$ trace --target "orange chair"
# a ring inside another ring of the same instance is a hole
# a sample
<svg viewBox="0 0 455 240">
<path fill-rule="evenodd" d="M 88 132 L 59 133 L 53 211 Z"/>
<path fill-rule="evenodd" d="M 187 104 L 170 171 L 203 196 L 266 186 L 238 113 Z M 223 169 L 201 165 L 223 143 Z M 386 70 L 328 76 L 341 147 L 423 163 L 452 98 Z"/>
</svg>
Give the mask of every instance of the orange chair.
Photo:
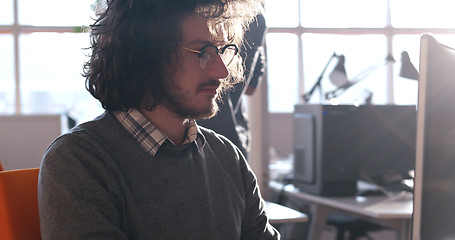
<svg viewBox="0 0 455 240">
<path fill-rule="evenodd" d="M 4 171 L 5 170 L 1 160 L 0 158 L 0 171 Z"/>
<path fill-rule="evenodd" d="M 41 240 L 39 220 L 38 210 L 37 187 L 39 168 L 34 168 L 30 169 L 23 169 L 0 171 L 0 239 L 5 240 Z"/>
</svg>

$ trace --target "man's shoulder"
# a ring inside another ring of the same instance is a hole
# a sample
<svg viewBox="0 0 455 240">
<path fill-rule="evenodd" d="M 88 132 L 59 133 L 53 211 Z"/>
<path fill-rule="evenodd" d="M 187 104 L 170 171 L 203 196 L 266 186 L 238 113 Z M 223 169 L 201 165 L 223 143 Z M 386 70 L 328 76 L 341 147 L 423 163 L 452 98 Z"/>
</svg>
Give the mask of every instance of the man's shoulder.
<svg viewBox="0 0 455 240">
<path fill-rule="evenodd" d="M 206 141 L 210 143 L 213 142 L 221 142 L 225 144 L 232 144 L 228 138 L 227 138 L 223 135 L 218 133 L 213 130 L 199 125 L 199 129 L 202 134 L 206 139 Z"/>
<path fill-rule="evenodd" d="M 68 134 L 73 135 L 95 134 L 96 135 L 107 135 L 113 133 L 113 129 L 114 130 L 118 128 L 121 128 L 121 125 L 110 112 L 104 112 L 104 113 L 98 116 L 92 120 L 82 123 L 76 126 L 68 132 Z"/>
<path fill-rule="evenodd" d="M 205 137 L 205 144 L 201 151 L 206 152 L 206 156 L 216 156 L 211 160 L 216 160 L 227 169 L 233 170 L 237 173 L 239 171 L 243 171 L 247 169 L 246 164 L 246 160 L 241 152 L 229 139 L 222 135 L 217 133 L 213 130 L 202 127 L 200 129 L 201 134 Z"/>
<path fill-rule="evenodd" d="M 211 129 L 200 126 L 198 126 L 202 135 L 205 137 L 206 143 L 207 144 L 216 151 L 225 151 L 232 154 L 233 153 L 237 155 L 238 155 L 239 150 L 237 148 L 228 138 L 223 135 L 216 132 Z"/>
<path fill-rule="evenodd" d="M 63 134 L 53 141 L 50 147 L 54 147 L 65 148 L 65 147 L 72 148 L 75 146 L 88 145 L 93 145 L 97 142 L 101 142 L 105 140 L 114 139 L 118 139 L 120 136 L 119 132 L 114 129 L 119 128 L 120 124 L 108 113 L 106 112 L 92 120 L 82 123 L 76 126 L 67 132 Z"/>
<path fill-rule="evenodd" d="M 127 131 L 122 130 L 121 125 L 112 117 L 106 116 L 103 114 L 93 120 L 80 124 L 64 134 L 55 139 L 48 147 L 45 151 L 43 158 L 48 165 L 50 163 L 59 165 L 63 164 L 64 165 L 71 161 L 74 163 L 82 161 L 87 162 L 96 162 L 103 159 L 108 159 L 111 154 L 117 156 L 119 152 L 132 152 L 134 139 L 128 137 Z"/>
</svg>

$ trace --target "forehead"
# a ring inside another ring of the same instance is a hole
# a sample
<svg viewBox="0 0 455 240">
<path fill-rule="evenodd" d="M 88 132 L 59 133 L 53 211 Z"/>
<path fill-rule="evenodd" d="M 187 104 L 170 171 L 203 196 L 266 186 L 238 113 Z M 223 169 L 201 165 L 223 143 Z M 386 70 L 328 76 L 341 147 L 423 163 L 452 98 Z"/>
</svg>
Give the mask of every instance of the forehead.
<svg viewBox="0 0 455 240">
<path fill-rule="evenodd" d="M 207 43 L 211 42 L 212 38 L 207 24 L 207 20 L 204 18 L 197 16 L 193 16 L 193 15 L 187 17 L 183 19 L 182 26 L 182 42 L 186 43 L 201 42 L 207 42 Z"/>
</svg>

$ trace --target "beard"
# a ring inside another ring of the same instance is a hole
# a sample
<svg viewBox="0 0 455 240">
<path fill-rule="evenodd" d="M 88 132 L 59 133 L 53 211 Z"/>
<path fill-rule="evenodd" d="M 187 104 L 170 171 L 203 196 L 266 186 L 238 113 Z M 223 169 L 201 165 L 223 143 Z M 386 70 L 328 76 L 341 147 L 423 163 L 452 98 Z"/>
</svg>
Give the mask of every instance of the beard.
<svg viewBox="0 0 455 240">
<path fill-rule="evenodd" d="M 197 102 L 193 101 L 189 94 L 182 91 L 178 87 L 168 91 L 164 99 L 163 104 L 164 106 L 172 111 L 182 118 L 189 119 L 196 119 L 194 120 L 203 119 L 208 119 L 216 115 L 219 110 L 218 101 L 221 100 L 221 95 L 219 92 L 215 97 L 211 97 L 207 96 L 207 104 L 198 104 Z M 216 81 L 212 81 L 206 84 L 201 84 L 200 88 L 206 85 L 218 86 L 219 85 Z"/>
</svg>

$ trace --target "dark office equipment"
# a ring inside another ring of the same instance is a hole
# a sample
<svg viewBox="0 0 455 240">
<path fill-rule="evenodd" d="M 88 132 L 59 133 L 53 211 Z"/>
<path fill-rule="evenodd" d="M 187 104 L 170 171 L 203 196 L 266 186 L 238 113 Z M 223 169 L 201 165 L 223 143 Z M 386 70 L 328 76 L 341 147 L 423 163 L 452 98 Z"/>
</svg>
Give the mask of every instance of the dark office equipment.
<svg viewBox="0 0 455 240">
<path fill-rule="evenodd" d="M 359 168 L 360 178 L 364 180 L 371 181 L 386 188 L 390 185 L 390 189 L 399 184 L 402 179 L 409 178 L 409 171 L 414 170 L 415 164 L 416 120 L 416 105 L 361 105 L 357 112 L 358 150 Z"/>
<path fill-rule="evenodd" d="M 381 185 L 385 188 L 395 186 L 403 179 L 409 176 L 409 171 L 414 169 L 416 122 L 416 106 L 386 105 L 364 105 L 357 107 L 349 105 L 313 105 L 304 104 L 295 106 L 294 119 L 294 184 L 302 191 L 325 196 L 356 195 L 356 183 L 359 178 Z"/>
<path fill-rule="evenodd" d="M 330 105 L 310 105 L 304 104 L 295 106 L 294 119 L 294 185 L 302 191 L 324 196 L 332 196 L 355 195 L 356 191 L 356 182 L 358 178 L 358 168 L 356 142 L 357 138 L 356 125 L 356 112 L 358 108 L 353 106 L 341 105 L 336 106 Z"/>
</svg>

